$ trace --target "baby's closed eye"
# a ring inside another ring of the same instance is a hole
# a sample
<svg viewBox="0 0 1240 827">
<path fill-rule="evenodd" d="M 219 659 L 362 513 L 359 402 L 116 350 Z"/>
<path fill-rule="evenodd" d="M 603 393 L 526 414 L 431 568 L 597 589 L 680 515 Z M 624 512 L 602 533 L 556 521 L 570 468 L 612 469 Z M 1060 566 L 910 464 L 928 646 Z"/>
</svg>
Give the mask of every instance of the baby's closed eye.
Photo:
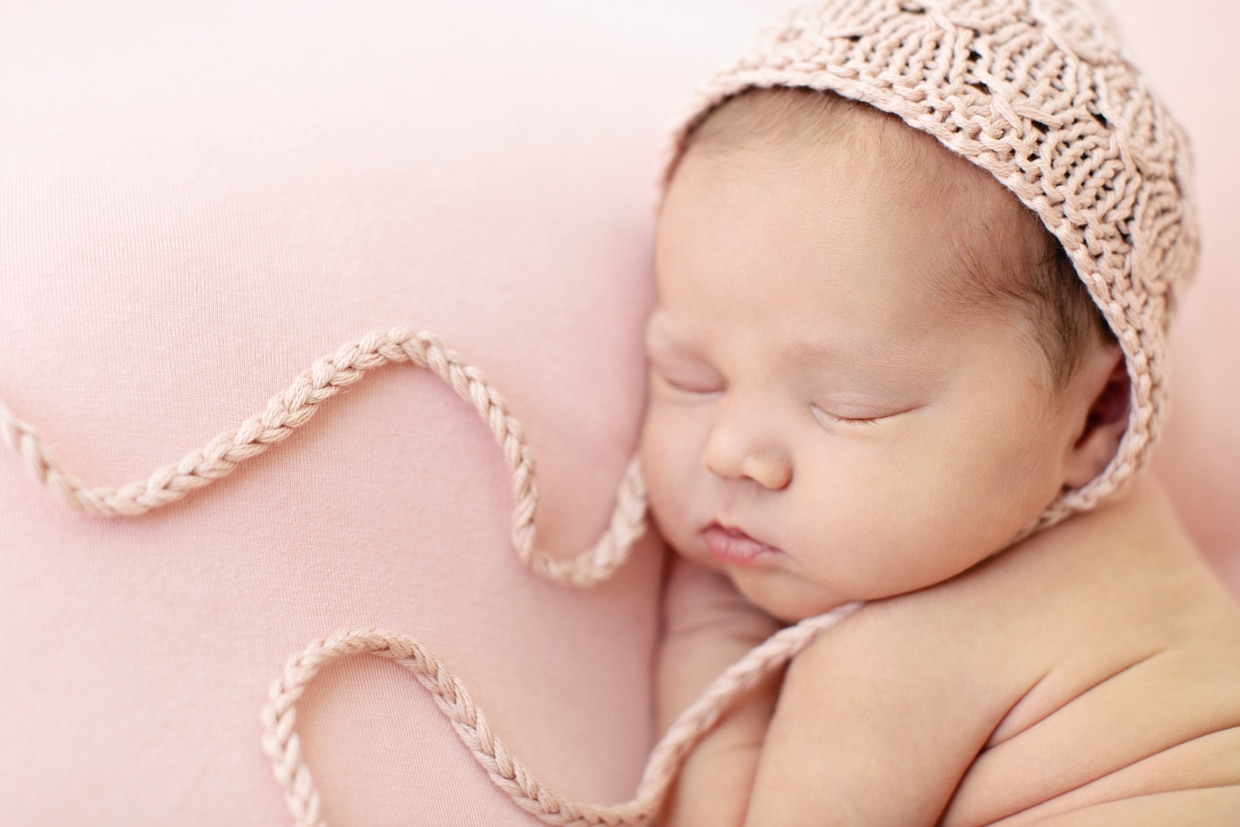
<svg viewBox="0 0 1240 827">
<path fill-rule="evenodd" d="M 820 424 L 829 429 L 842 425 L 847 426 L 872 426 L 914 410 L 916 406 L 900 408 L 871 408 L 860 406 L 833 406 L 829 409 L 812 403 L 810 409 L 813 416 Z"/>
<path fill-rule="evenodd" d="M 687 360 L 673 359 L 657 359 L 652 356 L 650 362 L 650 374 L 652 385 L 657 389 L 661 388 L 680 393 L 701 395 L 718 393 L 725 389 L 726 383 L 722 376 L 706 365 Z"/>
</svg>

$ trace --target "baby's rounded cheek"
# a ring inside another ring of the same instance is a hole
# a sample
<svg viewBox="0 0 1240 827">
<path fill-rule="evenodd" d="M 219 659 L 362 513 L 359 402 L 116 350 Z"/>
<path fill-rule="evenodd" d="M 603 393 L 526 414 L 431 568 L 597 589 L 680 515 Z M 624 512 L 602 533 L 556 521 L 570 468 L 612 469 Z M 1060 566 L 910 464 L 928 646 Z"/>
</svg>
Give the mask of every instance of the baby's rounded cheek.
<svg viewBox="0 0 1240 827">
<path fill-rule="evenodd" d="M 656 423 L 652 424 L 649 420 L 643 426 L 639 447 L 639 456 L 643 473 L 651 500 L 655 499 L 661 488 L 662 478 L 666 470 L 666 451 L 662 450 L 659 428 Z"/>
<path fill-rule="evenodd" d="M 664 533 L 675 533 L 675 526 L 671 524 L 684 512 L 683 503 L 690 494 L 688 489 L 689 471 L 684 467 L 687 459 L 684 439 L 679 437 L 656 416 L 648 422 L 643 430 L 640 447 L 640 457 L 647 488 L 650 507 Z"/>
<path fill-rule="evenodd" d="M 643 471 L 648 478 L 658 463 L 658 453 L 654 444 L 657 439 L 657 425 L 648 412 L 643 421 L 639 439 L 638 451 Z"/>
<path fill-rule="evenodd" d="M 663 489 L 669 477 L 675 476 L 675 458 L 673 450 L 670 445 L 659 439 L 657 435 L 653 435 L 643 440 L 642 461 L 643 472 L 651 489 Z"/>
</svg>

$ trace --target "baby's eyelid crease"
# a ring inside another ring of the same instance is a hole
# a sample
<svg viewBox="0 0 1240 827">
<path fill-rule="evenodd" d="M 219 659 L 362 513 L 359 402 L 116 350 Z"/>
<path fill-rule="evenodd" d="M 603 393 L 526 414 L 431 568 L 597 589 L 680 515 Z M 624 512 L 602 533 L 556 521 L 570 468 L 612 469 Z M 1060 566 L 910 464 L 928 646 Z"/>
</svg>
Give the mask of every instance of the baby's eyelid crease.
<svg viewBox="0 0 1240 827">
<path fill-rule="evenodd" d="M 723 390 L 722 386 L 708 385 L 704 383 L 698 383 L 686 382 L 672 378 L 660 371 L 651 371 L 651 375 L 678 392 L 703 396 L 714 394 Z"/>
<path fill-rule="evenodd" d="M 879 420 L 886 418 L 888 415 L 880 415 L 869 417 L 847 417 L 834 414 L 815 404 L 810 405 L 812 414 L 821 424 L 838 423 L 854 425 L 865 425 L 874 424 Z M 829 422 L 822 422 L 825 417 Z"/>
</svg>

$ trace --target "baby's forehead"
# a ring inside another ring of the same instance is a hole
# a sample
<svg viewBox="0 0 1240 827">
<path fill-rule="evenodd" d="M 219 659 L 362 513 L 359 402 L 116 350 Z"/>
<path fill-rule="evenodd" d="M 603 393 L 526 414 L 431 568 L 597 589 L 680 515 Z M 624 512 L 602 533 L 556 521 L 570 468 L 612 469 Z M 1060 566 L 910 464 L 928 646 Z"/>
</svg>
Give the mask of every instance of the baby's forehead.
<svg viewBox="0 0 1240 827">
<path fill-rule="evenodd" d="M 690 131 L 687 144 L 691 152 L 725 152 L 737 149 L 760 151 L 778 148 L 832 153 L 868 166 L 880 160 L 910 172 L 915 164 L 925 164 L 924 177 L 930 177 L 967 162 L 950 152 L 930 136 L 913 129 L 896 117 L 865 104 L 837 96 L 803 89 L 779 88 L 775 89 L 752 89 L 727 100 L 709 112 Z"/>
<path fill-rule="evenodd" d="M 859 102 L 816 91 L 782 88 L 749 91 L 728 100 L 711 112 L 691 131 L 685 155 L 714 162 L 714 173 L 727 175 L 728 164 L 740 155 L 792 154 L 804 159 L 805 174 L 813 176 L 821 164 L 834 164 L 847 170 L 850 177 L 879 191 L 913 222 L 940 226 L 945 237 L 943 254 L 1020 259 L 1041 255 L 1045 234 L 1037 218 L 992 175 L 944 146 L 935 137 L 913 128 L 895 116 Z"/>
<path fill-rule="evenodd" d="M 1015 196 L 986 171 L 948 149 L 932 136 L 913 128 L 895 116 L 860 102 L 812 90 L 782 88 L 749 90 L 724 102 L 705 116 L 689 133 L 687 154 L 725 159 L 731 153 L 797 152 L 807 159 L 829 160 L 846 166 L 858 178 L 878 185 L 891 184 L 910 214 L 924 213 L 928 217 L 950 210 L 968 221 L 958 227 L 963 238 L 972 225 L 989 225 L 996 219 L 1012 218 L 1028 212 Z M 992 233 L 984 232 L 977 242 L 984 242 Z"/>
<path fill-rule="evenodd" d="M 781 89 L 750 92 L 724 103 L 694 129 L 669 193 L 675 201 L 677 176 L 733 182 L 731 188 L 690 188 L 697 197 L 709 200 L 739 189 L 755 226 L 772 220 L 773 215 L 802 224 L 808 220 L 777 206 L 771 199 L 782 198 L 774 182 L 790 168 L 796 178 L 821 184 L 812 194 L 813 203 L 832 205 L 826 213 L 806 208 L 815 221 L 831 212 L 871 217 L 851 222 L 859 245 L 827 249 L 819 246 L 816 253 L 830 266 L 850 266 L 858 256 L 888 260 L 901 278 L 901 289 L 942 313 L 963 310 L 1014 317 L 1024 308 L 1013 301 L 1009 287 L 1024 283 L 1024 275 L 1051 256 L 1051 240 L 1038 218 L 993 176 L 897 118 L 861 103 L 820 93 Z M 798 199 L 810 190 L 798 189 Z"/>
</svg>

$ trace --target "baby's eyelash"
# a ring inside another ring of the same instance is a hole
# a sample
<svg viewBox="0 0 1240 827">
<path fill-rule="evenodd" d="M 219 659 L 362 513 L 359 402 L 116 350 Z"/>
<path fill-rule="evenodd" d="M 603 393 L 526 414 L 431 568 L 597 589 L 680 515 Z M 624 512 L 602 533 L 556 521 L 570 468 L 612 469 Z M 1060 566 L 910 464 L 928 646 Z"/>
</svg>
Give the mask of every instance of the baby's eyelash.
<svg viewBox="0 0 1240 827">
<path fill-rule="evenodd" d="M 858 425 L 862 426 L 869 425 L 873 425 L 885 417 L 881 416 L 869 417 L 845 417 L 833 414 L 816 405 L 811 405 L 811 411 L 817 421 L 825 426 L 833 424 Z"/>
</svg>

